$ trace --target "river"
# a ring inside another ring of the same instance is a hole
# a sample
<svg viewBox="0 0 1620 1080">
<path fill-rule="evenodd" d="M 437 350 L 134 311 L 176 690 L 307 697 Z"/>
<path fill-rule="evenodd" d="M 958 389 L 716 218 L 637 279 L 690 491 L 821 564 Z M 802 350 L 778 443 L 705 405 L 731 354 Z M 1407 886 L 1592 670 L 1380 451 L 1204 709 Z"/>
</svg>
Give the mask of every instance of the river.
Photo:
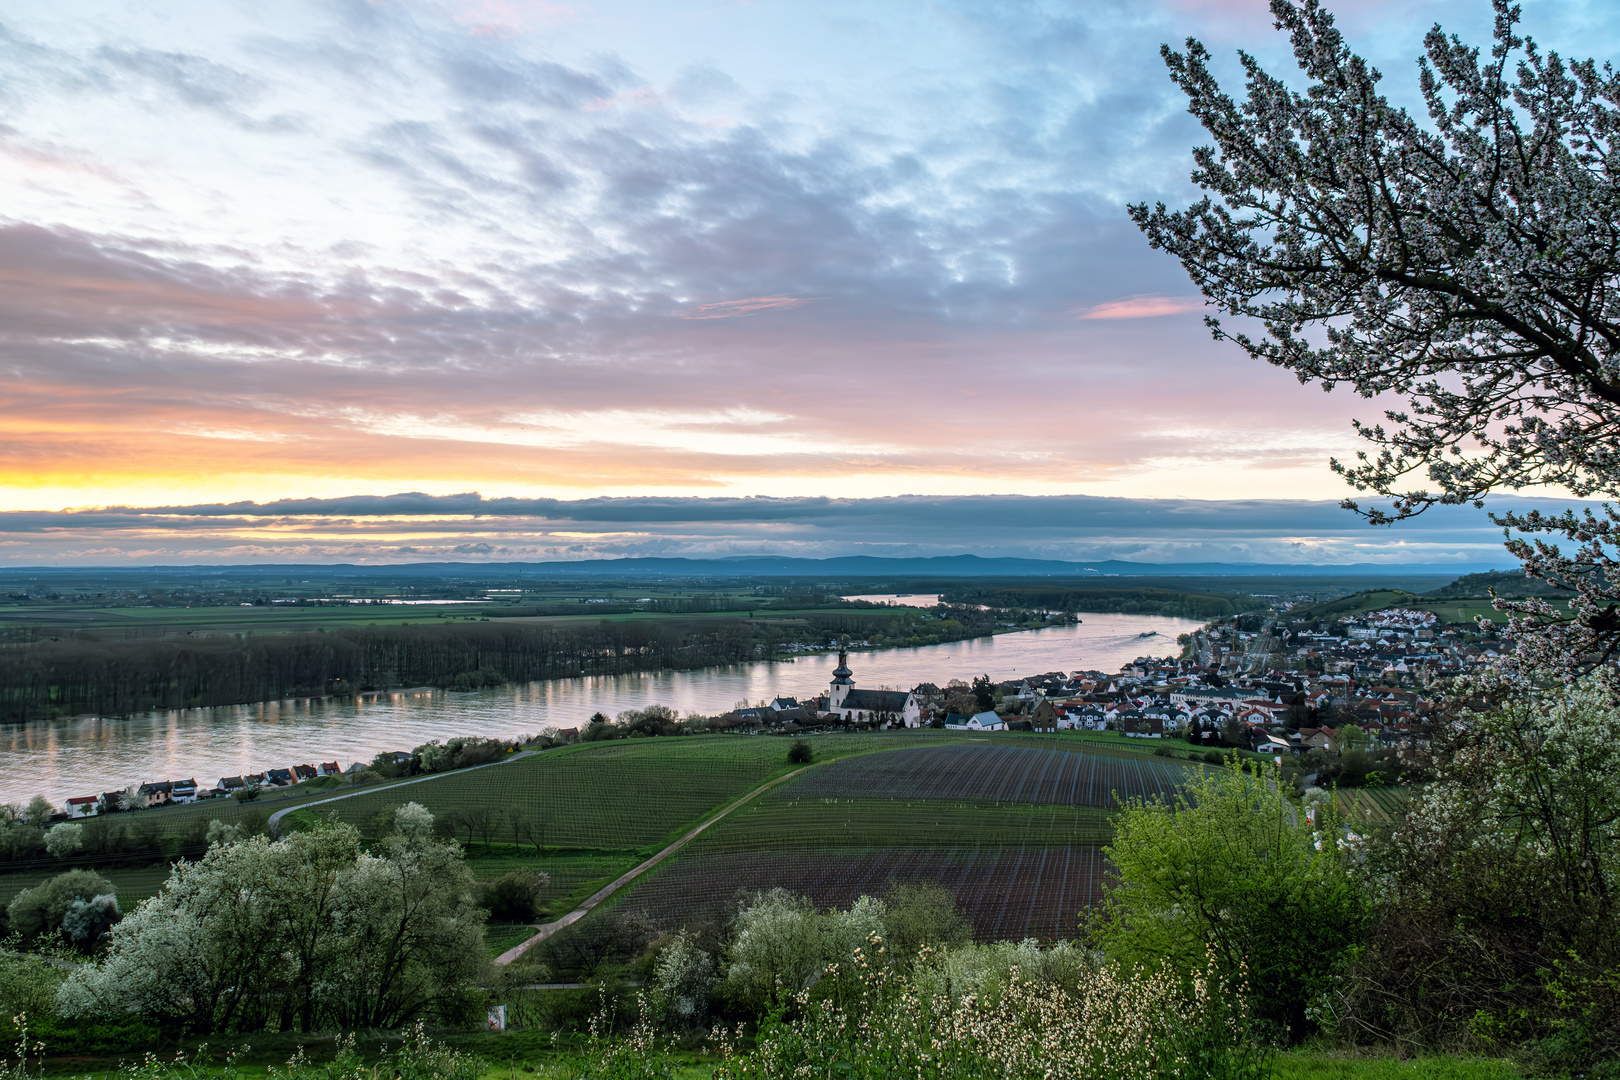
<svg viewBox="0 0 1620 1080">
<path fill-rule="evenodd" d="M 120 720 L 84 718 L 0 728 L 0 802 L 25 802 L 38 793 L 60 806 L 68 797 L 97 794 L 139 782 L 192 778 L 209 787 L 222 776 L 336 760 L 345 768 L 385 750 L 408 750 L 431 739 L 474 734 L 510 737 L 556 727 L 581 726 L 595 710 L 610 714 L 659 702 L 677 710 L 711 715 L 781 695 L 811 697 L 827 689 L 836 655 L 813 655 L 788 663 L 755 663 L 688 671 L 550 680 L 467 693 L 424 690 L 395 691 L 359 699 L 297 699 L 252 705 L 157 712 Z M 858 687 L 908 689 L 924 680 L 937 683 L 987 673 L 999 680 L 1060 670 L 1092 669 L 1110 672 L 1137 656 L 1177 653 L 1175 637 L 1202 625 L 1194 621 L 1142 615 L 1086 614 L 1082 624 L 918 648 L 854 653 L 849 661 Z"/>
</svg>

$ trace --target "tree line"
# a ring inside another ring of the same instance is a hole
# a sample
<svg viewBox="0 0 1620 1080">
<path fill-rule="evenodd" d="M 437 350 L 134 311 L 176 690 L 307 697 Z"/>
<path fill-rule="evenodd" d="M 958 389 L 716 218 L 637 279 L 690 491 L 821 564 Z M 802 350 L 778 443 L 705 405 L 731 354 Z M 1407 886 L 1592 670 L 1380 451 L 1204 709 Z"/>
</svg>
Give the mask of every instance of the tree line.
<svg viewBox="0 0 1620 1080">
<path fill-rule="evenodd" d="M 1226 617 L 1266 604 L 1251 597 L 1230 597 L 1155 586 L 1110 587 L 1057 585 L 1049 583 L 974 585 L 954 587 L 941 595 L 952 604 L 978 604 L 1005 607 L 1039 608 L 1053 611 L 1146 614 L 1202 620 Z"/>
<path fill-rule="evenodd" d="M 792 620 L 670 619 L 549 626 L 484 622 L 423 626 L 374 626 L 263 635 L 221 635 L 116 641 L 90 634 L 0 644 L 0 722 L 14 723 L 75 714 L 125 715 L 153 710 L 217 706 L 425 685 L 471 689 L 483 685 L 587 675 L 611 675 L 663 669 L 689 669 L 772 658 L 789 642 L 827 642 L 836 637 L 869 638 L 896 645 L 928 644 L 990 634 L 1000 613 L 956 608 L 946 620 L 908 609 L 881 608 L 868 610 L 833 610 Z"/>
</svg>

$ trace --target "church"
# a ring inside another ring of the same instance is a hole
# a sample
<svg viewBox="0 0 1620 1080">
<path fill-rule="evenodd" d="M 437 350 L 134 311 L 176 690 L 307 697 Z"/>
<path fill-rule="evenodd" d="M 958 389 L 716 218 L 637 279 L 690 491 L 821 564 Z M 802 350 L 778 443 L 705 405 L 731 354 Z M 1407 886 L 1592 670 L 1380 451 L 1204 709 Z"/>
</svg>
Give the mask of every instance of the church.
<svg viewBox="0 0 1620 1080">
<path fill-rule="evenodd" d="M 840 650 L 838 667 L 834 671 L 828 698 L 828 711 L 837 715 L 846 722 L 894 725 L 913 728 L 921 725 L 921 711 L 913 693 L 909 691 L 861 690 L 855 688 L 848 662 L 847 650 Z"/>
</svg>

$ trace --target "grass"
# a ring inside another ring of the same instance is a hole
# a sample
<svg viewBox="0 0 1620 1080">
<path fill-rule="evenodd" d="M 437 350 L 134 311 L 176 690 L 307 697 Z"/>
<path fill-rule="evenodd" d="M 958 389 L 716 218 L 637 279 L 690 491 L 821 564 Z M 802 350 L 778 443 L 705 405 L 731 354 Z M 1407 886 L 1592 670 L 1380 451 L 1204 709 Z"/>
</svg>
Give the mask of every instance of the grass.
<svg viewBox="0 0 1620 1080">
<path fill-rule="evenodd" d="M 1436 1055 L 1400 1059 L 1374 1053 L 1347 1053 L 1309 1049 L 1280 1052 L 1273 1059 L 1273 1080 L 1522 1080 L 1524 1074 L 1510 1062 L 1494 1059 Z M 547 1032 L 510 1029 L 505 1032 L 465 1031 L 436 1031 L 433 1036 L 457 1049 L 480 1057 L 487 1063 L 478 1080 L 572 1080 L 584 1071 L 585 1060 L 580 1051 L 581 1036 L 571 1034 L 554 1043 Z M 307 1046 L 309 1057 L 318 1063 L 332 1055 L 325 1039 L 301 1033 L 256 1033 L 240 1063 L 244 1067 L 280 1065 L 301 1045 Z M 119 1057 L 107 1058 L 52 1058 L 43 1062 L 42 1074 L 48 1078 L 105 1077 L 118 1069 Z M 709 1080 L 718 1061 L 717 1055 L 698 1051 L 676 1051 L 671 1054 L 674 1080 Z M 214 1075 L 223 1073 L 218 1063 L 226 1050 L 239 1045 L 236 1039 L 215 1039 L 208 1056 L 217 1064 L 200 1071 Z M 370 1034 L 358 1040 L 363 1056 L 374 1057 L 379 1042 L 395 1042 L 383 1034 Z"/>
<path fill-rule="evenodd" d="M 1503 1060 L 1436 1055 L 1402 1059 L 1372 1054 L 1364 1055 L 1314 1050 L 1296 1050 L 1278 1054 L 1275 1059 L 1275 1080 L 1518 1080 L 1524 1074 L 1511 1063 Z"/>
</svg>

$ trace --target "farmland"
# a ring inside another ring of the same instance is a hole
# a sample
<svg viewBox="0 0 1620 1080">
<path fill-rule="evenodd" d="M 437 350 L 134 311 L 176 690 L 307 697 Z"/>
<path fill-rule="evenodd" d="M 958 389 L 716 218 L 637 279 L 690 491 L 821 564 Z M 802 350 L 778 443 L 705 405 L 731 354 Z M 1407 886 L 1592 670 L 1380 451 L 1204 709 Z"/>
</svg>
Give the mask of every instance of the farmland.
<svg viewBox="0 0 1620 1080">
<path fill-rule="evenodd" d="M 1387 823 L 1398 819 L 1408 809 L 1412 789 L 1404 786 L 1384 786 L 1378 787 L 1341 789 L 1336 792 L 1336 805 L 1350 824 L 1365 822 Z"/>
<path fill-rule="evenodd" d="M 1071 935 L 1076 914 L 1095 897 L 1112 815 L 1121 797 L 1166 794 L 1196 765 L 1152 755 L 1142 743 L 1103 745 L 1074 736 L 1008 733 L 971 737 L 943 731 L 840 733 L 812 739 L 817 764 L 721 821 L 676 858 L 632 887 L 623 901 L 670 925 L 718 914 L 739 888 L 791 887 L 825 904 L 846 904 L 863 892 L 879 892 L 890 879 L 930 878 L 956 891 L 984 938 Z M 261 826 L 267 811 L 293 804 L 281 827 L 306 828 L 317 818 L 334 817 L 373 835 L 408 800 L 424 804 L 463 842 L 477 877 L 489 879 L 516 870 L 542 870 L 551 876 L 540 917 L 554 917 L 712 813 L 790 769 L 785 738 L 714 735 L 578 744 L 485 768 L 384 785 L 305 810 L 297 804 L 337 793 L 329 790 L 244 804 L 224 801 L 108 819 L 153 834 L 147 844 L 189 842 L 214 818 Z M 126 905 L 157 890 L 168 869 L 158 857 L 149 865 L 104 868 Z M 35 881 L 9 873 L 1 901 Z M 517 931 L 491 927 L 492 945 Z"/>
<path fill-rule="evenodd" d="M 1142 795 L 1166 794 L 1177 786 L 1185 769 L 1162 758 L 1117 751 L 1107 755 L 1082 749 L 1076 742 L 1065 739 L 1039 746 L 963 743 L 915 748 L 862 757 L 794 779 L 771 799 L 876 798 L 907 800 L 958 800 L 976 803 L 1030 803 L 1093 807 L 1115 807 L 1114 793 Z"/>
<path fill-rule="evenodd" d="M 1072 936 L 1079 913 L 1096 899 L 1103 871 L 1101 848 L 1111 836 L 1109 819 L 1122 798 L 1170 792 L 1190 766 L 1123 750 L 1101 750 L 1070 739 L 1013 738 L 914 746 L 845 759 L 799 775 L 728 818 L 632 889 L 620 905 L 644 912 L 664 928 L 720 919 L 737 892 L 781 886 L 809 895 L 817 904 L 846 906 L 863 893 L 881 893 L 890 880 L 932 880 L 952 890 L 972 919 L 980 939 Z"/>
</svg>

